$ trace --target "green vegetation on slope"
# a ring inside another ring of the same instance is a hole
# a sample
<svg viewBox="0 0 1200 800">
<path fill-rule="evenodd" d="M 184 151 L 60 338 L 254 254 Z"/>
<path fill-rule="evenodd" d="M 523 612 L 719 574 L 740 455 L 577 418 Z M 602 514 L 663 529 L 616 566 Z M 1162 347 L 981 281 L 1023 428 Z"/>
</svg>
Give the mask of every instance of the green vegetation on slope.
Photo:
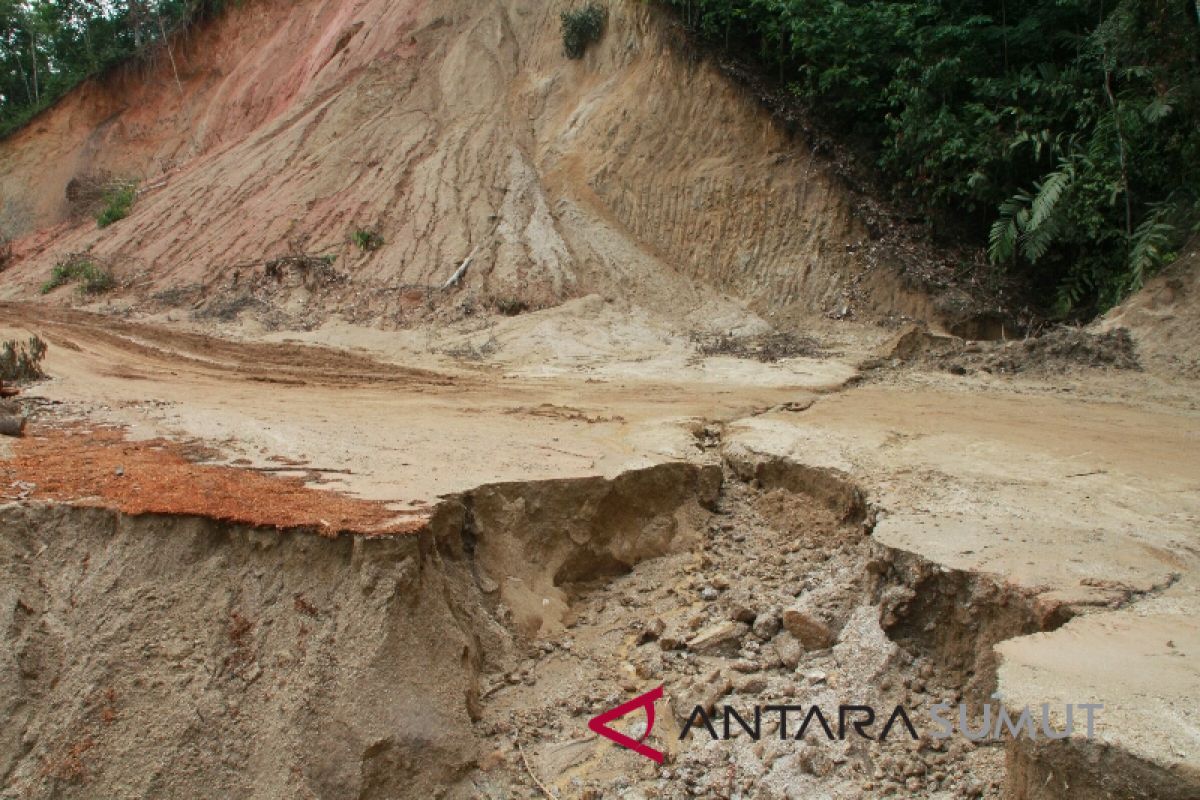
<svg viewBox="0 0 1200 800">
<path fill-rule="evenodd" d="M 0 136 L 7 136 L 83 80 L 131 58 L 151 56 L 174 33 L 203 18 L 219 12 L 231 0 L 0 0 Z M 169 50 L 164 57 L 174 59 Z"/>
<path fill-rule="evenodd" d="M 364 252 L 373 252 L 381 248 L 385 243 L 382 235 L 373 229 L 363 228 L 358 228 L 353 231 L 350 238 L 354 245 Z"/>
<path fill-rule="evenodd" d="M 1113 305 L 1169 260 L 1195 224 L 1200 206 L 1200 5 L 1194 0 L 730 0 L 664 0 L 705 37 L 735 53 L 755 59 L 784 82 L 839 131 L 867 141 L 884 176 L 932 220 L 949 215 L 965 222 L 994 262 L 1009 265 L 1060 315 L 1089 315 Z"/>
<path fill-rule="evenodd" d="M 114 277 L 110 271 L 98 265 L 85 254 L 71 254 L 54 266 L 50 278 L 41 288 L 41 294 L 47 294 L 62 286 L 74 282 L 78 282 L 78 290 L 81 295 L 91 295 L 98 294 L 111 290 L 116 284 Z"/>
<path fill-rule="evenodd" d="M 29 338 L 25 344 L 15 340 L 5 340 L 0 347 L 0 382 L 22 382 L 36 380 L 45 377 L 41 365 L 48 348 L 46 342 L 36 335 Z"/>
<path fill-rule="evenodd" d="M 98 227 L 104 228 L 127 217 L 137 196 L 137 183 L 130 182 L 117 185 L 108 191 L 104 199 L 105 205 L 96 218 Z"/>
</svg>

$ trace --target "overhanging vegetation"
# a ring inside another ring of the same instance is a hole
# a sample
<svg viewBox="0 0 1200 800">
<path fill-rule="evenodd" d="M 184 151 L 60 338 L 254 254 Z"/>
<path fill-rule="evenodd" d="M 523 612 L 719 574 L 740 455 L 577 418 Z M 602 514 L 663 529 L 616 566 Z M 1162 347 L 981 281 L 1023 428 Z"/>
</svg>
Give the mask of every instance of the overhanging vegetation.
<svg viewBox="0 0 1200 800">
<path fill-rule="evenodd" d="M 884 178 L 931 221 L 949 215 L 961 220 L 992 259 L 1019 274 L 1051 312 L 1082 317 L 1114 305 L 1169 260 L 1195 226 L 1200 198 L 1200 13 L 1195 3 L 1160 0 L 899 0 L 663 0 L 681 14 L 686 24 L 720 47 L 752 59 L 812 105 L 815 115 L 841 133 L 865 141 Z"/>
</svg>

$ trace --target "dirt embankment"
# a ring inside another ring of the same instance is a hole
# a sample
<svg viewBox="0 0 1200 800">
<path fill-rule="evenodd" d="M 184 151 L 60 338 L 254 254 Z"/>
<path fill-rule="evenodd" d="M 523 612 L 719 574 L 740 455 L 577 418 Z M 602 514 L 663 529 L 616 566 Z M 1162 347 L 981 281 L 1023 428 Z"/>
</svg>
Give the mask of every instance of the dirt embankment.
<svg viewBox="0 0 1200 800">
<path fill-rule="evenodd" d="M 656 11 L 639 2 L 612 3 L 605 37 L 579 62 L 563 57 L 558 15 L 565 3 L 377 0 L 355 4 L 254 0 L 174 45 L 173 58 L 129 68 L 81 88 L 0 146 L 0 228 L 16 239 L 16 259 L 0 289 L 8 297 L 32 295 L 63 256 L 85 250 L 112 268 L 126 295 L 223 319 L 251 309 L 279 324 L 311 325 L 334 311 L 355 320 L 387 325 L 427 310 L 433 294 L 473 252 L 474 256 L 454 305 L 534 309 L 593 291 L 651 305 L 668 312 L 693 310 L 719 289 L 785 320 L 789 312 L 934 314 L 931 301 L 903 288 L 894 266 L 863 255 L 866 231 L 839 181 L 712 65 L 691 59 Z M 141 179 L 130 217 L 100 231 L 68 201 L 70 181 L 100 174 Z M 379 233 L 384 244 L 366 253 L 348 241 L 357 228 Z M 335 262 L 276 259 L 328 253 Z"/>
<path fill-rule="evenodd" d="M 701 501 L 712 503 L 720 476 L 689 464 L 658 466 L 611 481 L 596 478 L 489 487 L 448 500 L 433 522 L 416 533 L 398 536 L 325 538 L 299 532 L 260 530 L 193 517 L 127 516 L 112 512 L 37 504 L 0 507 L 0 567 L 7 576 L 0 597 L 5 635 L 0 651 L 0 709 L 8 723 L 0 736 L 0 780 L 5 796 L 76 797 L 118 796 L 429 797 L 457 784 L 480 757 L 481 675 L 504 669 L 519 638 L 560 630 L 570 586 L 594 564 L 621 570 L 694 541 Z"/>
<path fill-rule="evenodd" d="M 5 797 L 399 796 L 411 791 L 425 796 L 440 782 L 451 779 L 475 756 L 468 710 L 481 654 L 478 638 L 468 621 L 472 605 L 463 585 L 431 566 L 429 536 L 338 540 L 249 529 L 195 518 L 138 517 L 62 507 L 9 505 L 0 510 L 0 558 L 5 572 L 0 619 L 6 634 L 0 650 L 0 708 L 7 725 L 0 734 L 0 777 Z"/>
<path fill-rule="evenodd" d="M 1161 274 L 1150 280 L 1142 290 L 1114 309 L 1096 324 L 1100 330 L 1129 330 L 1148 367 L 1171 379 L 1200 379 L 1200 287 L 1200 238 L 1193 238 L 1182 250 L 1180 258 Z"/>
</svg>

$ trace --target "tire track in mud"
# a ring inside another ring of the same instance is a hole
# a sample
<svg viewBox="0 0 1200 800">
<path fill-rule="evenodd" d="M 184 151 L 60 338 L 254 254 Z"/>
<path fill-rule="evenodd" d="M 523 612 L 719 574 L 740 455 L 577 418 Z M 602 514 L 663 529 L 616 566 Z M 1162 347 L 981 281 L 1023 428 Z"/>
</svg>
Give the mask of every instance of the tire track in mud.
<svg viewBox="0 0 1200 800">
<path fill-rule="evenodd" d="M 349 352 L 321 346 L 280 343 L 240 342 L 144 323 L 130 323 L 115 318 L 50 307 L 0 303 L 0 315 L 9 323 L 41 331 L 52 342 L 75 352 L 101 343 L 154 364 L 187 369 L 197 373 L 234 377 L 244 380 L 302 385 L 355 386 L 398 384 L 418 390 L 422 387 L 471 387 L 479 381 L 469 376 L 452 376 L 432 371 L 389 364 Z"/>
</svg>

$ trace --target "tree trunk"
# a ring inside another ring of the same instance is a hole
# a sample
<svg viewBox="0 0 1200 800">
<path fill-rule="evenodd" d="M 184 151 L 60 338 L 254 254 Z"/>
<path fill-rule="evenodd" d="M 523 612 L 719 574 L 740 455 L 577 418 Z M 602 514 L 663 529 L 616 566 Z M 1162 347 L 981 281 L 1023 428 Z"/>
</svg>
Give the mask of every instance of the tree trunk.
<svg viewBox="0 0 1200 800">
<path fill-rule="evenodd" d="M 141 54 L 143 47 L 142 29 L 146 15 L 143 3 L 139 0 L 129 0 L 129 17 L 134 39 L 134 48 L 136 53 Z"/>
<path fill-rule="evenodd" d="M 36 35 L 31 32 L 30 41 L 30 52 L 32 69 L 33 91 L 35 104 L 40 102 L 40 95 L 38 77 L 38 69 L 36 51 Z"/>
<path fill-rule="evenodd" d="M 30 106 L 34 102 L 32 90 L 28 74 L 25 70 L 22 55 L 18 52 L 13 53 L 13 59 L 18 68 Z"/>
<path fill-rule="evenodd" d="M 161 13 L 160 11 L 157 16 L 157 20 L 161 38 L 161 40 L 167 51 L 178 93 L 182 96 L 183 95 L 181 83 L 171 44 Z"/>
</svg>

